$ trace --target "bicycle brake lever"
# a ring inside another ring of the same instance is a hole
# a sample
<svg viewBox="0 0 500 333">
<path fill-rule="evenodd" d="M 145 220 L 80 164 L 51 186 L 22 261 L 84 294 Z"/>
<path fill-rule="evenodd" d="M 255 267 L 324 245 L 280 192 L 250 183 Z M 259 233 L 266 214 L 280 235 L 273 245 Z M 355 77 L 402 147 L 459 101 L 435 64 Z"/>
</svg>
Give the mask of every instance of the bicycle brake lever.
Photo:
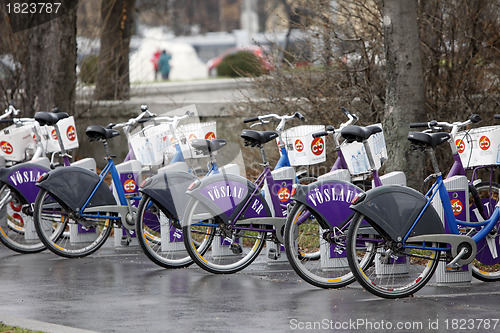
<svg viewBox="0 0 500 333">
<path fill-rule="evenodd" d="M 255 123 L 251 125 L 250 124 L 250 128 L 254 127 L 255 126 L 269 123 L 271 121 L 261 120 L 260 121 L 260 122 Z"/>
</svg>

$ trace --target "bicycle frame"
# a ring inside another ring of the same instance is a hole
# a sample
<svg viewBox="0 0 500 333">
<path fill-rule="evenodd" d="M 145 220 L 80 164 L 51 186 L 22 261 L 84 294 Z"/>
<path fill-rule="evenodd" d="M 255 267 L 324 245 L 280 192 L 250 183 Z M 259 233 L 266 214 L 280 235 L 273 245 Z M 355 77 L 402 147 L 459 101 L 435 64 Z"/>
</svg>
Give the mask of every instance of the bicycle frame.
<svg viewBox="0 0 500 333">
<path fill-rule="evenodd" d="M 475 223 L 470 223 L 457 220 L 453 212 L 451 202 L 448 198 L 448 193 L 445 187 L 442 176 L 439 175 L 430 190 L 426 193 L 427 203 L 418 216 L 403 240 L 403 248 L 429 250 L 450 251 L 450 248 L 438 248 L 425 246 L 413 246 L 404 244 L 416 226 L 437 193 L 439 193 L 440 196 L 445 218 L 445 230 L 452 234 L 460 234 L 459 230 L 459 226 L 470 227 L 483 227 L 479 232 L 472 236 L 472 239 L 477 243 L 485 238 L 490 232 L 499 220 L 500 214 L 500 207 L 498 203 L 491 217 L 487 220 Z"/>
</svg>

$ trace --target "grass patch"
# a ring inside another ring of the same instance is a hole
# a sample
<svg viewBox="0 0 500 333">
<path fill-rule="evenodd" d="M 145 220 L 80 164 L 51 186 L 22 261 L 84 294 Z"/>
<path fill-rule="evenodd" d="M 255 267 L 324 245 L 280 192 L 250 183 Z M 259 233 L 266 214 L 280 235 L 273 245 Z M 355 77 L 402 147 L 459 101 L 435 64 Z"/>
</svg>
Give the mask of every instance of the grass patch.
<svg viewBox="0 0 500 333">
<path fill-rule="evenodd" d="M 27 329 L 17 328 L 19 327 L 14 327 L 6 325 L 5 324 L 0 322 L 0 332 L 7 333 L 44 333 L 41 331 L 35 331 Z"/>
</svg>

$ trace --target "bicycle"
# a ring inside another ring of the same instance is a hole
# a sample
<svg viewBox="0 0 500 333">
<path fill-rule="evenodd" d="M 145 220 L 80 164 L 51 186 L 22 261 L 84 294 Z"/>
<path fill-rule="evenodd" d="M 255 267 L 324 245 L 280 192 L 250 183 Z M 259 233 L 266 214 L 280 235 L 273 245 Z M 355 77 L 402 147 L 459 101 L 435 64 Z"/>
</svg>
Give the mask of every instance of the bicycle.
<svg viewBox="0 0 500 333">
<path fill-rule="evenodd" d="M 425 151 L 429 154 L 434 172 L 429 178 L 437 179 L 425 195 L 413 189 L 395 186 L 383 186 L 358 195 L 353 199 L 351 207 L 355 213 L 349 228 L 347 239 L 347 251 L 349 266 L 357 281 L 367 290 L 375 295 L 386 298 L 398 298 L 410 296 L 422 288 L 429 281 L 436 269 L 439 261 L 447 262 L 446 267 L 451 268 L 471 264 L 476 267 L 476 273 L 489 277 L 488 282 L 500 279 L 498 268 L 499 259 L 485 260 L 477 256 L 479 243 L 490 244 L 498 238 L 499 203 L 497 203 L 489 219 L 479 222 L 464 222 L 456 219 L 452 203 L 444 184 L 442 175 L 438 165 L 434 150 L 438 146 L 450 140 L 453 136 L 444 132 L 433 133 L 411 132 L 408 137 L 414 148 Z M 445 217 L 444 225 L 431 202 L 438 192 Z"/>
<path fill-rule="evenodd" d="M 139 241 L 147 256 L 155 263 L 166 268 L 180 268 L 189 266 L 193 261 L 184 248 L 180 221 L 189 199 L 186 193 L 188 186 L 198 178 L 186 172 L 167 173 L 156 175 L 141 187 L 141 192 L 143 196 L 139 208 L 139 212 L 136 224 L 136 229 L 141 235 Z M 195 148 L 210 156 L 209 169 L 205 177 L 220 173 L 212 153 L 223 147 L 227 143 L 223 140 L 219 141 L 198 140 L 193 143 Z M 283 133 L 286 122 L 294 118 L 304 119 L 300 112 L 290 116 L 280 116 L 273 114 L 243 120 L 245 123 L 257 121 L 261 124 L 266 124 L 268 118 L 274 118 L 280 121 L 277 127 L 278 133 Z M 282 155 L 274 170 L 290 165 L 288 154 L 282 141 L 280 140 Z M 231 165 L 220 168 L 222 173 L 231 173 Z"/>
<path fill-rule="evenodd" d="M 234 273 L 248 266 L 258 256 L 264 245 L 264 241 L 268 241 L 279 246 L 284 243 L 282 235 L 291 189 L 295 175 L 286 180 L 275 180 L 269 166 L 264 148 L 264 144 L 280 138 L 280 133 L 276 131 L 256 131 L 248 129 L 242 131 L 241 136 L 247 146 L 256 147 L 260 149 L 264 169 L 253 184 L 244 177 L 228 174 L 220 174 L 194 181 L 189 187 L 187 193 L 191 197 L 184 213 L 184 218 L 182 222 L 182 233 L 185 247 L 192 259 L 202 268 L 213 273 Z M 282 125 L 289 119 L 302 118 L 299 113 L 292 116 L 278 116 Z M 247 122 L 258 120 L 263 122 L 258 117 L 245 120 Z M 286 157 L 286 151 L 282 155 L 282 159 Z M 276 117 L 276 115 L 268 115 L 267 117 Z M 292 172 L 293 168 L 289 167 Z"/>
<path fill-rule="evenodd" d="M 493 197 L 500 189 L 500 184 L 493 182 L 493 172 L 499 166 L 494 164 L 484 165 L 479 161 L 472 161 L 476 163 L 470 161 L 471 153 L 465 154 L 468 147 L 472 151 L 471 134 L 475 134 L 478 130 L 483 131 L 484 127 L 471 129 L 459 132 L 461 129 L 473 124 L 478 123 L 481 119 L 479 115 L 473 114 L 469 119 L 463 122 L 456 122 L 452 123 L 433 120 L 429 122 L 410 124 L 410 128 L 426 128 L 430 131 L 438 131 L 444 128 L 450 130 L 450 138 L 449 143 L 454 162 L 445 178 L 450 178 L 454 176 L 466 176 L 468 171 L 472 171 L 468 186 L 471 197 L 469 201 L 473 202 L 469 209 L 470 218 L 476 221 L 480 221 L 487 218 L 492 214 L 489 208 L 494 206 L 496 202 L 492 201 Z M 489 181 L 483 181 L 478 178 L 478 172 L 483 169 L 489 170 L 490 174 Z M 464 213 L 460 218 L 466 218 Z M 463 165 L 467 160 L 466 166 Z"/>
<path fill-rule="evenodd" d="M 166 268 L 183 268 L 192 264 L 192 260 L 185 250 L 182 237 L 182 231 L 180 223 L 188 198 L 186 190 L 190 184 L 198 178 L 194 173 L 187 171 L 166 170 L 146 180 L 141 186 L 140 190 L 142 198 L 139 204 L 136 222 L 136 230 L 140 246 L 149 259 L 159 266 Z M 223 166 L 220 171 L 214 158 L 213 153 L 226 146 L 226 141 L 221 139 L 210 140 L 206 139 L 196 139 L 191 142 L 191 146 L 205 155 L 209 155 L 209 169 L 205 177 L 222 172 L 226 172 Z"/>
<path fill-rule="evenodd" d="M 0 241 L 8 248 L 20 253 L 36 253 L 44 250 L 45 246 L 37 237 L 32 218 L 32 206 L 39 189 L 34 185 L 40 176 L 50 171 L 54 164 L 54 153 L 50 162 L 44 155 L 53 149 L 47 146 L 48 139 L 39 133 L 42 128 L 50 126 L 50 132 L 54 131 L 60 150 L 59 154 L 64 164 L 69 166 L 71 157 L 66 151 L 63 141 L 59 124 L 61 120 L 70 118 L 67 113 L 39 112 L 35 114 L 34 119 L 28 118 L 13 119 L 14 124 L 29 124 L 28 134 L 30 138 L 34 136 L 36 144 L 36 148 L 31 161 L 0 169 L 0 208 L 6 214 L 0 221 Z M 83 159 L 75 164 L 95 169 L 95 161 L 91 159 Z M 70 124 L 68 128 L 74 135 L 74 127 Z M 76 141 L 76 137 L 71 135 L 72 140 Z"/>
<path fill-rule="evenodd" d="M 36 231 L 39 238 L 48 249 L 61 256 L 71 258 L 83 257 L 93 253 L 101 247 L 109 236 L 114 225 L 118 228 L 124 227 L 127 232 L 128 238 L 135 227 L 134 219 L 137 209 L 132 203 L 141 199 L 132 191 L 126 193 L 118 172 L 108 147 L 107 140 L 121 134 L 114 128 L 122 128 L 127 136 L 133 126 L 150 120 L 163 121 L 172 121 L 171 117 L 156 117 L 147 110 L 147 106 L 141 106 L 141 115 L 126 122 L 117 124 L 110 124 L 107 128 L 95 125 L 87 127 L 86 134 L 91 142 L 96 141 L 102 142 L 105 149 L 107 164 L 99 175 L 82 168 L 71 166 L 54 170 L 41 176 L 36 184 L 40 189 L 35 201 L 33 216 Z M 103 180 L 109 173 L 113 181 L 115 197 Z M 128 158 L 132 158 L 133 151 L 129 151 Z M 190 113 L 180 117 L 185 118 L 189 117 Z M 69 232 L 69 237 L 63 234 Z"/>
<path fill-rule="evenodd" d="M 335 130 L 333 126 L 328 126 L 326 131 L 313 134 L 313 138 L 333 134 L 337 156 L 331 173 L 342 171 L 349 176 L 347 180 L 341 180 L 342 177 L 327 178 L 305 186 L 301 185 L 294 185 L 292 192 L 292 208 L 286 220 L 284 236 L 288 260 L 294 270 L 302 279 L 311 284 L 323 288 L 340 288 L 352 283 L 355 279 L 349 268 L 345 252 L 345 238 L 349 225 L 349 221 L 353 214 L 349 209 L 350 202 L 355 195 L 364 191 L 352 182 L 353 176 L 349 170 L 359 169 L 358 174 L 372 177 L 374 187 L 382 186 L 382 181 L 405 183 L 404 174 L 396 172 L 386 175 L 384 180 L 380 177 L 378 171 L 385 156 L 382 151 L 385 146 L 381 127 L 377 124 L 364 127 L 350 125 L 351 120 L 356 117 L 343 108 L 343 112 L 350 118 L 348 122 L 340 125 L 339 130 Z M 367 166 L 365 161 L 359 160 L 364 154 L 348 148 L 356 142 L 361 142 L 368 161 Z M 347 158 L 348 154 L 354 160 L 349 168 Z M 344 142 L 340 145 L 340 136 L 345 138 Z M 357 163 L 362 164 L 363 168 L 353 166 Z"/>
</svg>

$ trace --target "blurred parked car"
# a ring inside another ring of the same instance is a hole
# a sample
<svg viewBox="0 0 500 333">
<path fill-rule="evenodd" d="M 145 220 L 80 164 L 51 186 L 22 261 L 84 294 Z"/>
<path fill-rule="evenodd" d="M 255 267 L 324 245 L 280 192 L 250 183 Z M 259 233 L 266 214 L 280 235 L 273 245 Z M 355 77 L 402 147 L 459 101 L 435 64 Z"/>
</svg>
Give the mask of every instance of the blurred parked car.
<svg viewBox="0 0 500 333">
<path fill-rule="evenodd" d="M 263 68 L 267 71 L 272 70 L 273 66 L 269 60 L 266 50 L 258 46 L 254 46 L 250 46 L 240 47 L 234 47 L 227 50 L 220 55 L 214 58 L 210 59 L 207 63 L 208 70 L 209 76 L 213 77 L 217 76 L 217 67 L 223 60 L 227 56 L 235 54 L 239 52 L 246 51 L 253 53 L 259 60 L 260 58 Z"/>
</svg>

